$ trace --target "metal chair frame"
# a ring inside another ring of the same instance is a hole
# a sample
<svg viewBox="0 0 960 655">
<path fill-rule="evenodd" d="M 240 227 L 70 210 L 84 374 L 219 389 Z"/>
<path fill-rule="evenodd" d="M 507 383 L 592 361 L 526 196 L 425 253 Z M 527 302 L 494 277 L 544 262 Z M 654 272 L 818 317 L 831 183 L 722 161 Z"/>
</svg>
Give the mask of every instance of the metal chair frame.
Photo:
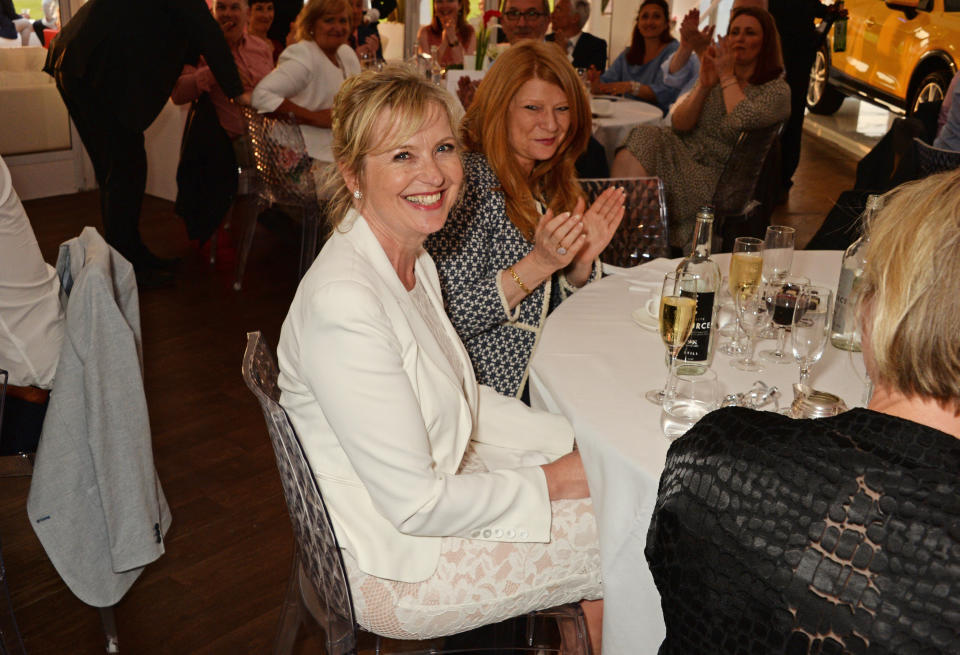
<svg viewBox="0 0 960 655">
<path fill-rule="evenodd" d="M 351 592 L 342 556 L 328 511 L 301 443 L 285 411 L 279 404 L 280 391 L 277 385 L 277 365 L 260 332 L 249 332 L 242 367 L 243 380 L 260 403 L 275 454 L 296 543 L 287 591 L 282 609 L 273 653 L 278 655 L 290 653 L 295 643 L 300 622 L 310 615 L 324 631 L 326 654 L 331 655 L 355 654 L 361 631 L 356 622 Z M 488 647 L 438 651 L 435 645 L 408 644 L 414 649 L 401 651 L 407 655 L 493 652 L 505 654 L 524 653 L 558 653 L 555 649 L 533 645 L 533 618 L 543 616 L 574 627 L 577 635 L 576 649 L 571 655 L 588 655 L 589 648 L 584 617 L 578 605 L 569 605 L 533 613 L 528 617 L 526 647 L 492 648 Z M 376 653 L 386 652 L 381 637 L 374 635 Z"/>
</svg>

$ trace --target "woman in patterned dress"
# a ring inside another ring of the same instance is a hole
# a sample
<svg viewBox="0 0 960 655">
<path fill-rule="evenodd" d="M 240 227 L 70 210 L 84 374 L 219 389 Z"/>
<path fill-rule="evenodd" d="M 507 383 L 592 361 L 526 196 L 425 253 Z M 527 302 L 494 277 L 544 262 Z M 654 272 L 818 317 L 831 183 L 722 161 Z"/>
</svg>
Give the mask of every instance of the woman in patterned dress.
<svg viewBox="0 0 960 655">
<path fill-rule="evenodd" d="M 790 112 L 790 90 L 782 78 L 783 67 L 778 35 L 772 18 L 767 11 L 754 7 L 743 7 L 733 12 L 729 33 L 705 53 L 697 85 L 674 106 L 670 127 L 640 126 L 632 130 L 623 149 L 618 153 L 611 168 L 612 177 L 634 177 L 657 176 L 663 179 L 666 193 L 671 246 L 683 248 L 690 244 L 697 207 L 709 203 L 724 166 L 741 131 L 766 127 L 786 119 Z"/>
<path fill-rule="evenodd" d="M 389 67 L 382 72 L 367 71 L 345 82 L 334 103 L 333 148 L 337 166 L 329 168 L 326 189 L 335 230 L 300 284 L 282 328 L 278 349 L 280 400 L 296 430 L 323 496 L 340 546 L 359 624 L 378 635 L 403 639 L 435 638 L 565 603 L 582 602 L 592 644 L 599 654 L 602 608 L 598 542 L 589 492 L 570 424 L 563 417 L 537 411 L 476 382 L 468 356 L 445 313 L 436 268 L 422 245 L 426 237 L 442 227 L 461 187 L 463 175 L 451 96 L 404 67 Z"/>
<path fill-rule="evenodd" d="M 437 263 L 448 313 L 469 353 L 479 382 L 509 396 L 525 398 L 529 362 L 546 315 L 572 292 L 600 276 L 599 255 L 608 244 L 623 216 L 624 192 L 619 189 L 608 189 L 587 209 L 575 175 L 574 162 L 586 147 L 592 125 L 589 104 L 580 80 L 562 52 L 551 44 L 524 40 L 500 55 L 480 86 L 460 128 L 464 146 L 464 193 L 444 228 L 430 237 L 425 245 Z"/>
</svg>

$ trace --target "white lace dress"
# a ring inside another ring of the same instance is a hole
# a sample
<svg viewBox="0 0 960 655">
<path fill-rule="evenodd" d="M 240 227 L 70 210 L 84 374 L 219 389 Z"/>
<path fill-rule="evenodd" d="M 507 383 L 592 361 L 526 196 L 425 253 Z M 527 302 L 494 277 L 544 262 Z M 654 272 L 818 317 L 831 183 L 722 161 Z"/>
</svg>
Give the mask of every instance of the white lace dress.
<svg viewBox="0 0 960 655">
<path fill-rule="evenodd" d="M 454 634 L 536 610 L 585 599 L 601 599 L 602 591 L 596 525 L 590 499 L 552 501 L 551 540 L 547 543 L 516 543 L 443 537 L 438 567 L 431 577 L 416 583 L 406 583 L 375 577 L 362 572 L 350 552 L 343 551 L 358 622 L 365 629 L 382 636 L 401 639 L 425 639 Z M 430 302 L 418 284 L 410 293 L 422 316 L 430 326 L 455 370 L 459 370 L 458 357 Z M 485 465 L 472 448 L 468 448 L 458 474 L 486 471 Z"/>
</svg>

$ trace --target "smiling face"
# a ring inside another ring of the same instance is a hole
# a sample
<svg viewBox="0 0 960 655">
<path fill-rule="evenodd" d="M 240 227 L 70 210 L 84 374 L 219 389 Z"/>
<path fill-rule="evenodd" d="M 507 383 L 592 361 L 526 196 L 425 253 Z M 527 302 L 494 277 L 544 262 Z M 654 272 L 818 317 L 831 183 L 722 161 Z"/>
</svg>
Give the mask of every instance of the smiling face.
<svg viewBox="0 0 960 655">
<path fill-rule="evenodd" d="M 508 40 L 512 44 L 522 39 L 532 39 L 539 40 L 544 38 L 549 22 L 549 16 L 543 0 L 508 0 L 504 12 L 501 23 L 504 33 Z M 515 16 L 513 12 L 517 12 Z"/>
<path fill-rule="evenodd" d="M 313 38 L 322 51 L 332 58 L 340 46 L 346 43 L 351 31 L 351 11 L 336 15 L 326 14 L 317 19 L 313 27 Z"/>
<path fill-rule="evenodd" d="M 274 17 L 274 5 L 272 1 L 266 2 L 255 2 L 251 4 L 249 12 L 249 24 L 248 31 L 259 36 L 265 36 L 272 24 Z"/>
<path fill-rule="evenodd" d="M 739 15 L 731 24 L 729 32 L 729 39 L 734 57 L 735 64 L 743 66 L 755 63 L 763 45 L 763 31 L 760 22 L 754 17 L 747 15 Z"/>
<path fill-rule="evenodd" d="M 638 15 L 636 26 L 641 35 L 646 39 L 659 38 L 667 28 L 667 19 L 661 7 L 656 4 L 649 4 L 643 6 Z"/>
<path fill-rule="evenodd" d="M 213 6 L 213 15 L 219 24 L 228 43 L 232 45 L 238 42 L 243 35 L 246 28 L 248 16 L 248 8 L 245 0 L 216 0 Z"/>
<path fill-rule="evenodd" d="M 525 171 L 530 172 L 537 161 L 547 160 L 554 156 L 569 130 L 571 118 L 568 98 L 562 89 L 555 84 L 534 78 L 527 81 L 519 89 L 510 102 L 507 120 L 508 143 L 521 166 Z"/>
<path fill-rule="evenodd" d="M 421 129 L 396 146 L 387 147 L 394 139 L 393 134 L 385 134 L 380 145 L 365 157 L 363 168 L 362 198 L 358 208 L 370 224 L 386 250 L 390 251 L 390 243 L 402 249 L 421 246 L 426 237 L 442 228 L 452 207 L 456 203 L 464 172 L 446 111 L 433 104 Z M 349 189 L 357 189 L 357 179 L 346 172 L 344 176 Z M 379 122 L 391 123 L 388 117 L 382 116 Z"/>
</svg>

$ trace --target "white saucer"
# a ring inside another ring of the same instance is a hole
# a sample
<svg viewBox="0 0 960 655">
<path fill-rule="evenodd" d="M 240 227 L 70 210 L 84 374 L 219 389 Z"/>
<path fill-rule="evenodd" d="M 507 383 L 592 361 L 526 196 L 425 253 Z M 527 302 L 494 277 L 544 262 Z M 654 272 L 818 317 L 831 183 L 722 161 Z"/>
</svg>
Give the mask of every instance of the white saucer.
<svg viewBox="0 0 960 655">
<path fill-rule="evenodd" d="M 636 308 L 632 313 L 632 318 L 637 325 L 645 329 L 652 331 L 658 331 L 659 327 L 657 318 L 649 315 L 644 307 Z"/>
</svg>

